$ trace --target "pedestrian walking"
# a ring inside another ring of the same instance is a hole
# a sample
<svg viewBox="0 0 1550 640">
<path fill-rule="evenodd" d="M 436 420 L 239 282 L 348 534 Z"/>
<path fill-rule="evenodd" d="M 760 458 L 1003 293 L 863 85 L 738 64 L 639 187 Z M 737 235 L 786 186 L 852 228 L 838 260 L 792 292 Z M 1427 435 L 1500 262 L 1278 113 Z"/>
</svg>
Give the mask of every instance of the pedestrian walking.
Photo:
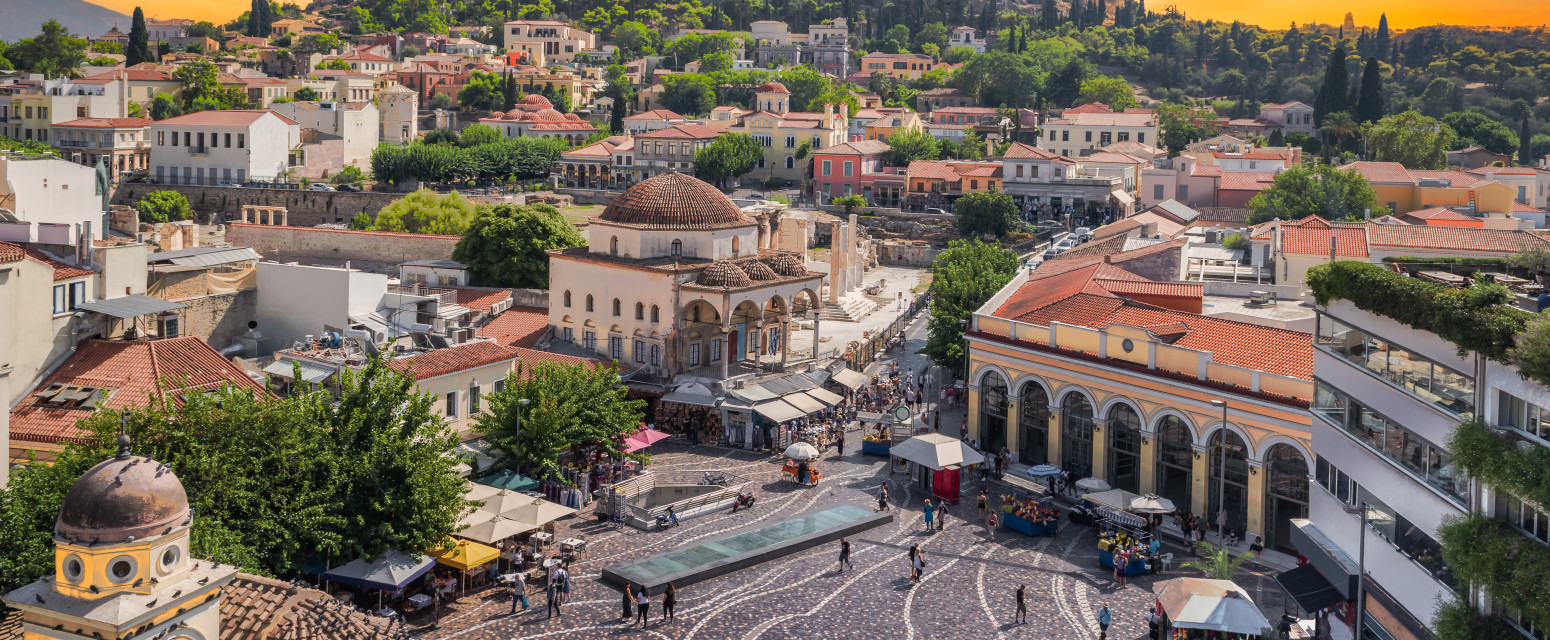
<svg viewBox="0 0 1550 640">
<path fill-rule="evenodd" d="M 988 497 L 986 492 L 983 488 L 977 499 L 976 503 L 980 520 L 984 520 L 985 519 L 988 506 Z"/>
<path fill-rule="evenodd" d="M 623 594 L 623 607 L 621 619 L 628 619 L 633 615 L 635 597 L 632 585 L 626 582 Z"/>
<path fill-rule="evenodd" d="M 931 500 L 927 498 L 923 507 L 924 511 L 925 528 L 928 532 L 932 529 L 933 521 L 933 505 Z"/>
<path fill-rule="evenodd" d="M 569 575 L 563 564 L 555 569 L 553 578 L 558 587 L 559 593 L 559 599 L 562 603 L 568 597 L 569 587 Z"/>
<path fill-rule="evenodd" d="M 1027 610 L 1025 600 L 1025 594 L 1026 584 L 1019 584 L 1015 592 L 1016 612 L 1014 622 L 1019 623 L 1026 624 Z"/>
<path fill-rule="evenodd" d="M 665 622 L 674 619 L 674 610 L 676 603 L 676 588 L 670 583 L 668 583 L 664 592 L 662 603 L 663 611 L 662 621 Z"/>
<path fill-rule="evenodd" d="M 557 585 L 552 581 L 548 583 L 545 591 L 546 599 L 546 617 L 551 618 L 557 615 L 562 615 L 560 609 L 559 594 Z"/>
<path fill-rule="evenodd" d="M 935 511 L 934 515 L 937 522 L 937 531 L 944 531 L 948 515 L 947 506 L 947 501 L 943 499 L 938 502 L 938 507 Z"/>
<path fill-rule="evenodd" d="M 885 511 L 889 510 L 888 495 L 888 489 L 886 483 L 880 486 L 878 497 L 878 507 L 879 511 Z"/>
<path fill-rule="evenodd" d="M 525 580 L 521 572 L 516 572 L 513 582 L 512 606 L 510 614 L 517 614 L 517 604 L 520 602 L 522 606 L 522 610 L 525 611 L 530 607 L 526 593 L 526 589 Z"/>
<path fill-rule="evenodd" d="M 912 545 L 907 551 L 907 566 L 909 579 L 913 582 L 915 575 L 915 557 L 918 551 L 918 544 L 916 545 Z"/>
<path fill-rule="evenodd" d="M 1160 640 L 1161 628 L 1161 617 L 1157 612 L 1156 606 L 1149 607 L 1148 613 L 1145 617 L 1148 627 L 1148 636 L 1150 640 Z"/>
<path fill-rule="evenodd" d="M 844 458 L 844 453 L 845 441 L 843 428 L 841 428 L 836 439 L 837 458 Z"/>
<path fill-rule="evenodd" d="M 854 567 L 850 559 L 851 555 L 851 544 L 846 538 L 842 538 L 840 542 L 839 573 L 843 573 L 844 569 L 848 566 L 853 569 Z"/>
<path fill-rule="evenodd" d="M 1106 636 L 1107 630 L 1111 622 L 1111 611 L 1105 602 L 1097 613 L 1097 617 L 1100 628 L 1100 635 L 1099 640 L 1106 640 Z"/>
<path fill-rule="evenodd" d="M 999 523 L 997 516 L 995 512 L 991 512 L 986 521 L 986 527 L 988 536 L 990 540 L 994 540 L 994 532 Z"/>
<path fill-rule="evenodd" d="M 918 584 L 923 574 L 923 570 L 926 564 L 924 559 L 923 552 L 919 549 L 919 545 L 917 544 L 912 547 L 913 551 L 912 568 L 912 580 Z"/>
<path fill-rule="evenodd" d="M 967 439 L 967 422 L 966 418 L 961 420 L 960 429 L 961 439 Z"/>
<path fill-rule="evenodd" d="M 642 588 L 638 594 L 637 599 L 637 621 L 644 628 L 649 621 L 649 616 L 650 600 L 644 588 Z"/>
</svg>

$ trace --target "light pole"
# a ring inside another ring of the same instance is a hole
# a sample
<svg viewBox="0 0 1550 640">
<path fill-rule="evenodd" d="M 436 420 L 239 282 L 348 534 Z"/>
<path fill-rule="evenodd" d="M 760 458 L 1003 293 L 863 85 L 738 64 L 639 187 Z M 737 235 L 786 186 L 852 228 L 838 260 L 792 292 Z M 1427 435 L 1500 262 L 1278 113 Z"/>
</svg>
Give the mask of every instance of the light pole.
<svg viewBox="0 0 1550 640">
<path fill-rule="evenodd" d="M 1362 638 L 1361 631 L 1363 622 L 1364 610 L 1365 540 L 1368 523 L 1368 504 L 1363 500 L 1358 508 L 1345 504 L 1342 509 L 1349 514 L 1355 514 L 1360 513 L 1358 573 L 1355 616 L 1352 624 L 1353 636 L 1358 640 Z"/>
<path fill-rule="evenodd" d="M 1219 445 L 1218 492 L 1218 504 L 1217 531 L 1219 547 L 1223 546 L 1225 541 L 1224 532 L 1226 518 L 1225 497 L 1225 452 L 1226 434 L 1228 418 L 1228 403 L 1224 399 L 1210 400 L 1211 406 L 1221 408 L 1222 414 L 1221 441 Z M 1208 480 L 1211 475 L 1208 471 Z"/>
</svg>

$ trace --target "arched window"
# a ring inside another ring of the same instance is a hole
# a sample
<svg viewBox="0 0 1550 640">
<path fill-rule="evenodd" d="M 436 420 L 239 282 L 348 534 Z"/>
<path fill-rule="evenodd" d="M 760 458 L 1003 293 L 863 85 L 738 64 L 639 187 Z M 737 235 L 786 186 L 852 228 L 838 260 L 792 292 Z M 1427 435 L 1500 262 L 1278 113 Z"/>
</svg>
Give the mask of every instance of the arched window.
<svg viewBox="0 0 1550 640">
<path fill-rule="evenodd" d="M 1239 434 L 1220 428 L 1211 435 L 1207 452 L 1210 471 L 1208 478 L 1208 513 L 1213 521 L 1217 521 L 1217 515 L 1224 507 L 1221 499 L 1225 498 L 1226 528 L 1243 533 L 1246 520 L 1248 501 L 1248 477 L 1247 448 Z"/>
<path fill-rule="evenodd" d="M 1267 481 L 1266 486 L 1266 546 L 1272 548 L 1291 548 L 1291 542 L 1289 538 L 1290 520 L 1307 517 L 1309 483 L 1307 479 L 1308 471 L 1305 457 L 1296 447 L 1283 443 L 1272 446 L 1266 458 Z"/>
<path fill-rule="evenodd" d="M 650 309 L 650 323 L 656 323 L 660 322 L 660 318 L 659 307 L 656 305 L 652 305 Z"/>
<path fill-rule="evenodd" d="M 661 345 L 657 344 L 651 344 L 650 349 L 650 364 L 653 366 L 660 366 L 661 362 Z"/>
<path fill-rule="evenodd" d="M 673 257 L 680 257 L 682 254 L 682 242 L 678 239 L 674 239 L 670 246 L 670 255 Z"/>
<path fill-rule="evenodd" d="M 612 315 L 617 317 L 621 315 L 621 301 L 615 297 L 612 302 Z"/>
<path fill-rule="evenodd" d="M 1094 427 L 1093 420 L 1093 408 L 1084 395 L 1076 392 L 1069 392 L 1061 402 L 1062 446 L 1061 466 L 1065 469 L 1072 471 L 1073 475 L 1084 476 L 1090 473 L 1092 468 L 1093 438 Z"/>
<path fill-rule="evenodd" d="M 787 169 L 791 169 L 795 168 L 795 160 L 794 156 L 788 155 L 785 160 L 785 164 Z"/>
<path fill-rule="evenodd" d="M 589 312 L 594 311 L 594 301 L 593 297 L 590 293 L 586 298 L 585 305 L 585 310 Z"/>
<path fill-rule="evenodd" d="M 1134 492 L 1139 492 L 1140 417 L 1129 405 L 1117 404 L 1110 410 L 1108 419 L 1109 453 L 1108 480 L 1113 488 Z"/>
<path fill-rule="evenodd" d="M 635 318 L 637 321 L 644 320 L 644 306 L 642 302 L 637 302 L 635 306 Z"/>
<path fill-rule="evenodd" d="M 618 255 L 618 246 L 619 242 L 617 236 L 612 236 L 610 242 L 610 254 L 614 255 Z"/>
<path fill-rule="evenodd" d="M 571 292 L 567 289 L 563 294 L 563 307 L 571 307 Z"/>
<path fill-rule="evenodd" d="M 1020 458 L 1023 464 L 1034 465 L 1048 463 L 1048 443 L 1049 399 L 1042 386 L 1033 382 L 1026 383 L 1021 395 L 1019 425 L 1023 429 Z"/>
<path fill-rule="evenodd" d="M 731 247 L 733 256 L 738 256 L 740 249 L 740 238 L 734 236 L 731 240 Z"/>
<path fill-rule="evenodd" d="M 1192 499 L 1191 485 L 1193 458 L 1192 434 L 1187 424 L 1177 416 L 1169 415 L 1157 423 L 1157 493 L 1173 502 L 1176 506 L 1187 511 Z"/>
<path fill-rule="evenodd" d="M 980 383 L 980 414 L 979 429 L 980 449 L 986 451 L 997 451 L 1006 444 L 1006 425 L 1008 409 L 1007 382 L 998 372 L 990 371 L 983 376 Z"/>
</svg>

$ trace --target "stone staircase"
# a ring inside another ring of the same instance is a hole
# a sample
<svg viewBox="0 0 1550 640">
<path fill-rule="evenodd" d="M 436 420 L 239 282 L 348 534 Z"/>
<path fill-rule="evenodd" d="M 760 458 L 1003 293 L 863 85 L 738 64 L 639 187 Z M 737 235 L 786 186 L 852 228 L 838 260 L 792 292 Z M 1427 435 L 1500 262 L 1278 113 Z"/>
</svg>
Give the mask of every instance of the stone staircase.
<svg viewBox="0 0 1550 640">
<path fill-rule="evenodd" d="M 838 302 L 827 306 L 821 311 L 821 318 L 826 321 L 858 322 L 878 307 L 878 303 L 859 292 L 848 292 L 841 297 Z"/>
</svg>

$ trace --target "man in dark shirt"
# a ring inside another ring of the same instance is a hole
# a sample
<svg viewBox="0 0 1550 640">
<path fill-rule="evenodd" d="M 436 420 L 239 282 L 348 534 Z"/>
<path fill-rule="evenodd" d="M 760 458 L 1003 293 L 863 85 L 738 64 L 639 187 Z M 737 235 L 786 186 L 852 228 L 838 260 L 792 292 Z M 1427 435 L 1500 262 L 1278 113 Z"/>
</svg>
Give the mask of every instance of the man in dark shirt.
<svg viewBox="0 0 1550 640">
<path fill-rule="evenodd" d="M 1016 607 L 1016 611 L 1015 622 L 1026 624 L 1026 620 L 1027 612 L 1025 600 L 1025 584 L 1020 584 L 1017 588 L 1015 593 Z"/>
</svg>

